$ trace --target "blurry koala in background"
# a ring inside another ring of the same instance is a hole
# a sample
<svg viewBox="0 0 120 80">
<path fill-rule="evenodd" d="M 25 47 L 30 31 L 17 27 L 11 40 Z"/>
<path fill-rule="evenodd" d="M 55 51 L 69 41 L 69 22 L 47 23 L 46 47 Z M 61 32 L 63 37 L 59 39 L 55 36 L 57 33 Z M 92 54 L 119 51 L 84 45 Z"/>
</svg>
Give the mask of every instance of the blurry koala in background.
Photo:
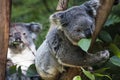
<svg viewBox="0 0 120 80">
<path fill-rule="evenodd" d="M 7 80 L 30 80 L 30 78 L 26 76 L 27 69 L 28 69 L 31 64 L 34 64 L 35 55 L 36 51 L 36 47 L 34 43 L 34 42 L 37 38 L 38 33 L 41 31 L 42 27 L 42 25 L 38 23 L 32 22 L 30 23 L 12 23 L 10 27 L 9 40 L 8 50 L 7 59 L 8 60 L 7 63 Z M 18 77 L 18 73 L 12 74 L 8 74 L 10 73 L 9 70 L 11 66 L 14 66 L 12 65 L 16 65 L 17 69 L 19 68 L 17 67 L 21 67 L 22 75 Z"/>
</svg>

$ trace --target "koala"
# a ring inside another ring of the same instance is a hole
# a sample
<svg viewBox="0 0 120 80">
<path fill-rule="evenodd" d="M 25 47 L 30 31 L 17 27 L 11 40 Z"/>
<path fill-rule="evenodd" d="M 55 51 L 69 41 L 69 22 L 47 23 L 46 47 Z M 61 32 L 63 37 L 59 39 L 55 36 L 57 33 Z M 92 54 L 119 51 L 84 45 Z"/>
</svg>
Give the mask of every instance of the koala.
<svg viewBox="0 0 120 80">
<path fill-rule="evenodd" d="M 22 80 L 30 80 L 26 75 L 25 77 L 26 73 L 26 72 L 28 68 L 31 64 L 34 64 L 35 57 L 36 51 L 36 47 L 34 43 L 34 40 L 36 40 L 38 34 L 41 30 L 42 29 L 42 25 L 38 23 L 33 22 L 29 23 L 12 23 L 10 27 L 9 40 L 8 50 L 7 59 L 8 60 L 7 63 L 7 73 L 9 73 L 9 68 L 14 65 L 15 65 L 18 67 L 16 68 L 21 67 L 22 74 L 21 79 Z M 12 75 L 7 75 L 7 79 L 5 80 L 17 80 L 19 79 L 17 73 Z"/>
<path fill-rule="evenodd" d="M 64 11 L 57 12 L 53 14 L 50 16 L 50 20 L 51 26 L 46 36 L 46 38 L 37 50 L 36 54 L 35 63 L 37 71 L 41 77 L 45 80 L 57 80 L 58 75 L 64 71 L 65 71 L 65 67 L 71 67 L 80 68 L 80 66 L 93 66 L 94 64 L 106 61 L 109 57 L 109 52 L 106 50 L 98 52 L 95 54 L 88 53 L 82 50 L 77 44 L 79 40 L 83 38 L 87 38 L 91 37 L 92 34 L 95 29 L 95 22 L 96 12 L 99 6 L 100 5 L 99 0 L 92 0 L 88 1 L 79 6 L 74 6 Z"/>
</svg>

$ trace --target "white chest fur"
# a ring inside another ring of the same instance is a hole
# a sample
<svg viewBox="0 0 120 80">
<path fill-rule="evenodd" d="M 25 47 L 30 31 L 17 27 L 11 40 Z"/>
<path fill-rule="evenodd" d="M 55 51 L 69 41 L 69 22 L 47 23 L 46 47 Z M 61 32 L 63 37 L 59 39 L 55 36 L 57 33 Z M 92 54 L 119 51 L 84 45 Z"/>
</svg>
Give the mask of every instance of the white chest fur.
<svg viewBox="0 0 120 80">
<path fill-rule="evenodd" d="M 21 66 L 22 71 L 24 74 L 26 74 L 26 72 L 29 66 L 34 63 L 35 55 L 34 55 L 36 53 L 36 50 L 34 45 L 30 47 L 30 49 L 27 47 L 22 52 L 19 53 L 15 53 L 10 48 L 8 48 L 8 56 L 7 56 L 7 59 L 10 59 L 13 62 L 14 65 L 17 65 L 17 67 Z M 30 50 L 31 49 L 31 50 Z M 34 54 L 33 53 L 34 53 Z"/>
</svg>

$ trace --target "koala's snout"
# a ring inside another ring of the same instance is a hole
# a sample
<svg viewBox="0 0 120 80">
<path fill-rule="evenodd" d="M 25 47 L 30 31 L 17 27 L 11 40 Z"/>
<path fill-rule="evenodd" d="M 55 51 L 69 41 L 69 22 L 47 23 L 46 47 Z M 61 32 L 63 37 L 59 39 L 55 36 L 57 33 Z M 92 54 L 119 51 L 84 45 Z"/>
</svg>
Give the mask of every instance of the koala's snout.
<svg viewBox="0 0 120 80">
<path fill-rule="evenodd" d="M 57 14 L 52 14 L 54 15 L 51 17 L 56 18 L 58 19 L 63 18 L 63 14 L 61 13 L 55 13 Z"/>
<path fill-rule="evenodd" d="M 15 41 L 20 42 L 21 42 L 21 33 L 20 32 L 16 32 L 14 35 L 15 37 Z"/>
<path fill-rule="evenodd" d="M 58 20 L 59 20 L 63 18 L 64 18 L 64 16 L 63 12 L 58 12 L 54 13 L 54 14 L 50 16 L 50 19 L 55 20 L 53 19 Z"/>
<path fill-rule="evenodd" d="M 91 37 L 92 33 L 91 34 L 91 29 L 87 28 L 89 29 L 87 29 L 84 31 L 85 35 L 87 38 Z"/>
</svg>

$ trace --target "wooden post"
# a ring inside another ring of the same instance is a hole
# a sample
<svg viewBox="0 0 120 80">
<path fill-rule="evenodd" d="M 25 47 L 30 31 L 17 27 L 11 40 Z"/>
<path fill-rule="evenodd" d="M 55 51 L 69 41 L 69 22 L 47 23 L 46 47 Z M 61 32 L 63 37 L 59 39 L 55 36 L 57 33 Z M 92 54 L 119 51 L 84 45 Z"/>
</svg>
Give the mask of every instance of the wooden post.
<svg viewBox="0 0 120 80">
<path fill-rule="evenodd" d="M 101 4 L 101 5 L 97 13 L 96 22 L 95 26 L 95 30 L 92 36 L 92 41 L 90 47 L 88 51 L 91 52 L 92 52 L 92 48 L 94 44 L 94 42 L 95 42 L 97 37 L 103 26 L 105 22 L 108 17 L 113 5 L 115 0 L 100 0 Z"/>
<path fill-rule="evenodd" d="M 10 14 L 10 0 L 0 0 L 0 80 L 5 80 L 5 76 L 6 64 L 7 51 L 8 47 L 8 43 L 9 29 Z"/>
</svg>

